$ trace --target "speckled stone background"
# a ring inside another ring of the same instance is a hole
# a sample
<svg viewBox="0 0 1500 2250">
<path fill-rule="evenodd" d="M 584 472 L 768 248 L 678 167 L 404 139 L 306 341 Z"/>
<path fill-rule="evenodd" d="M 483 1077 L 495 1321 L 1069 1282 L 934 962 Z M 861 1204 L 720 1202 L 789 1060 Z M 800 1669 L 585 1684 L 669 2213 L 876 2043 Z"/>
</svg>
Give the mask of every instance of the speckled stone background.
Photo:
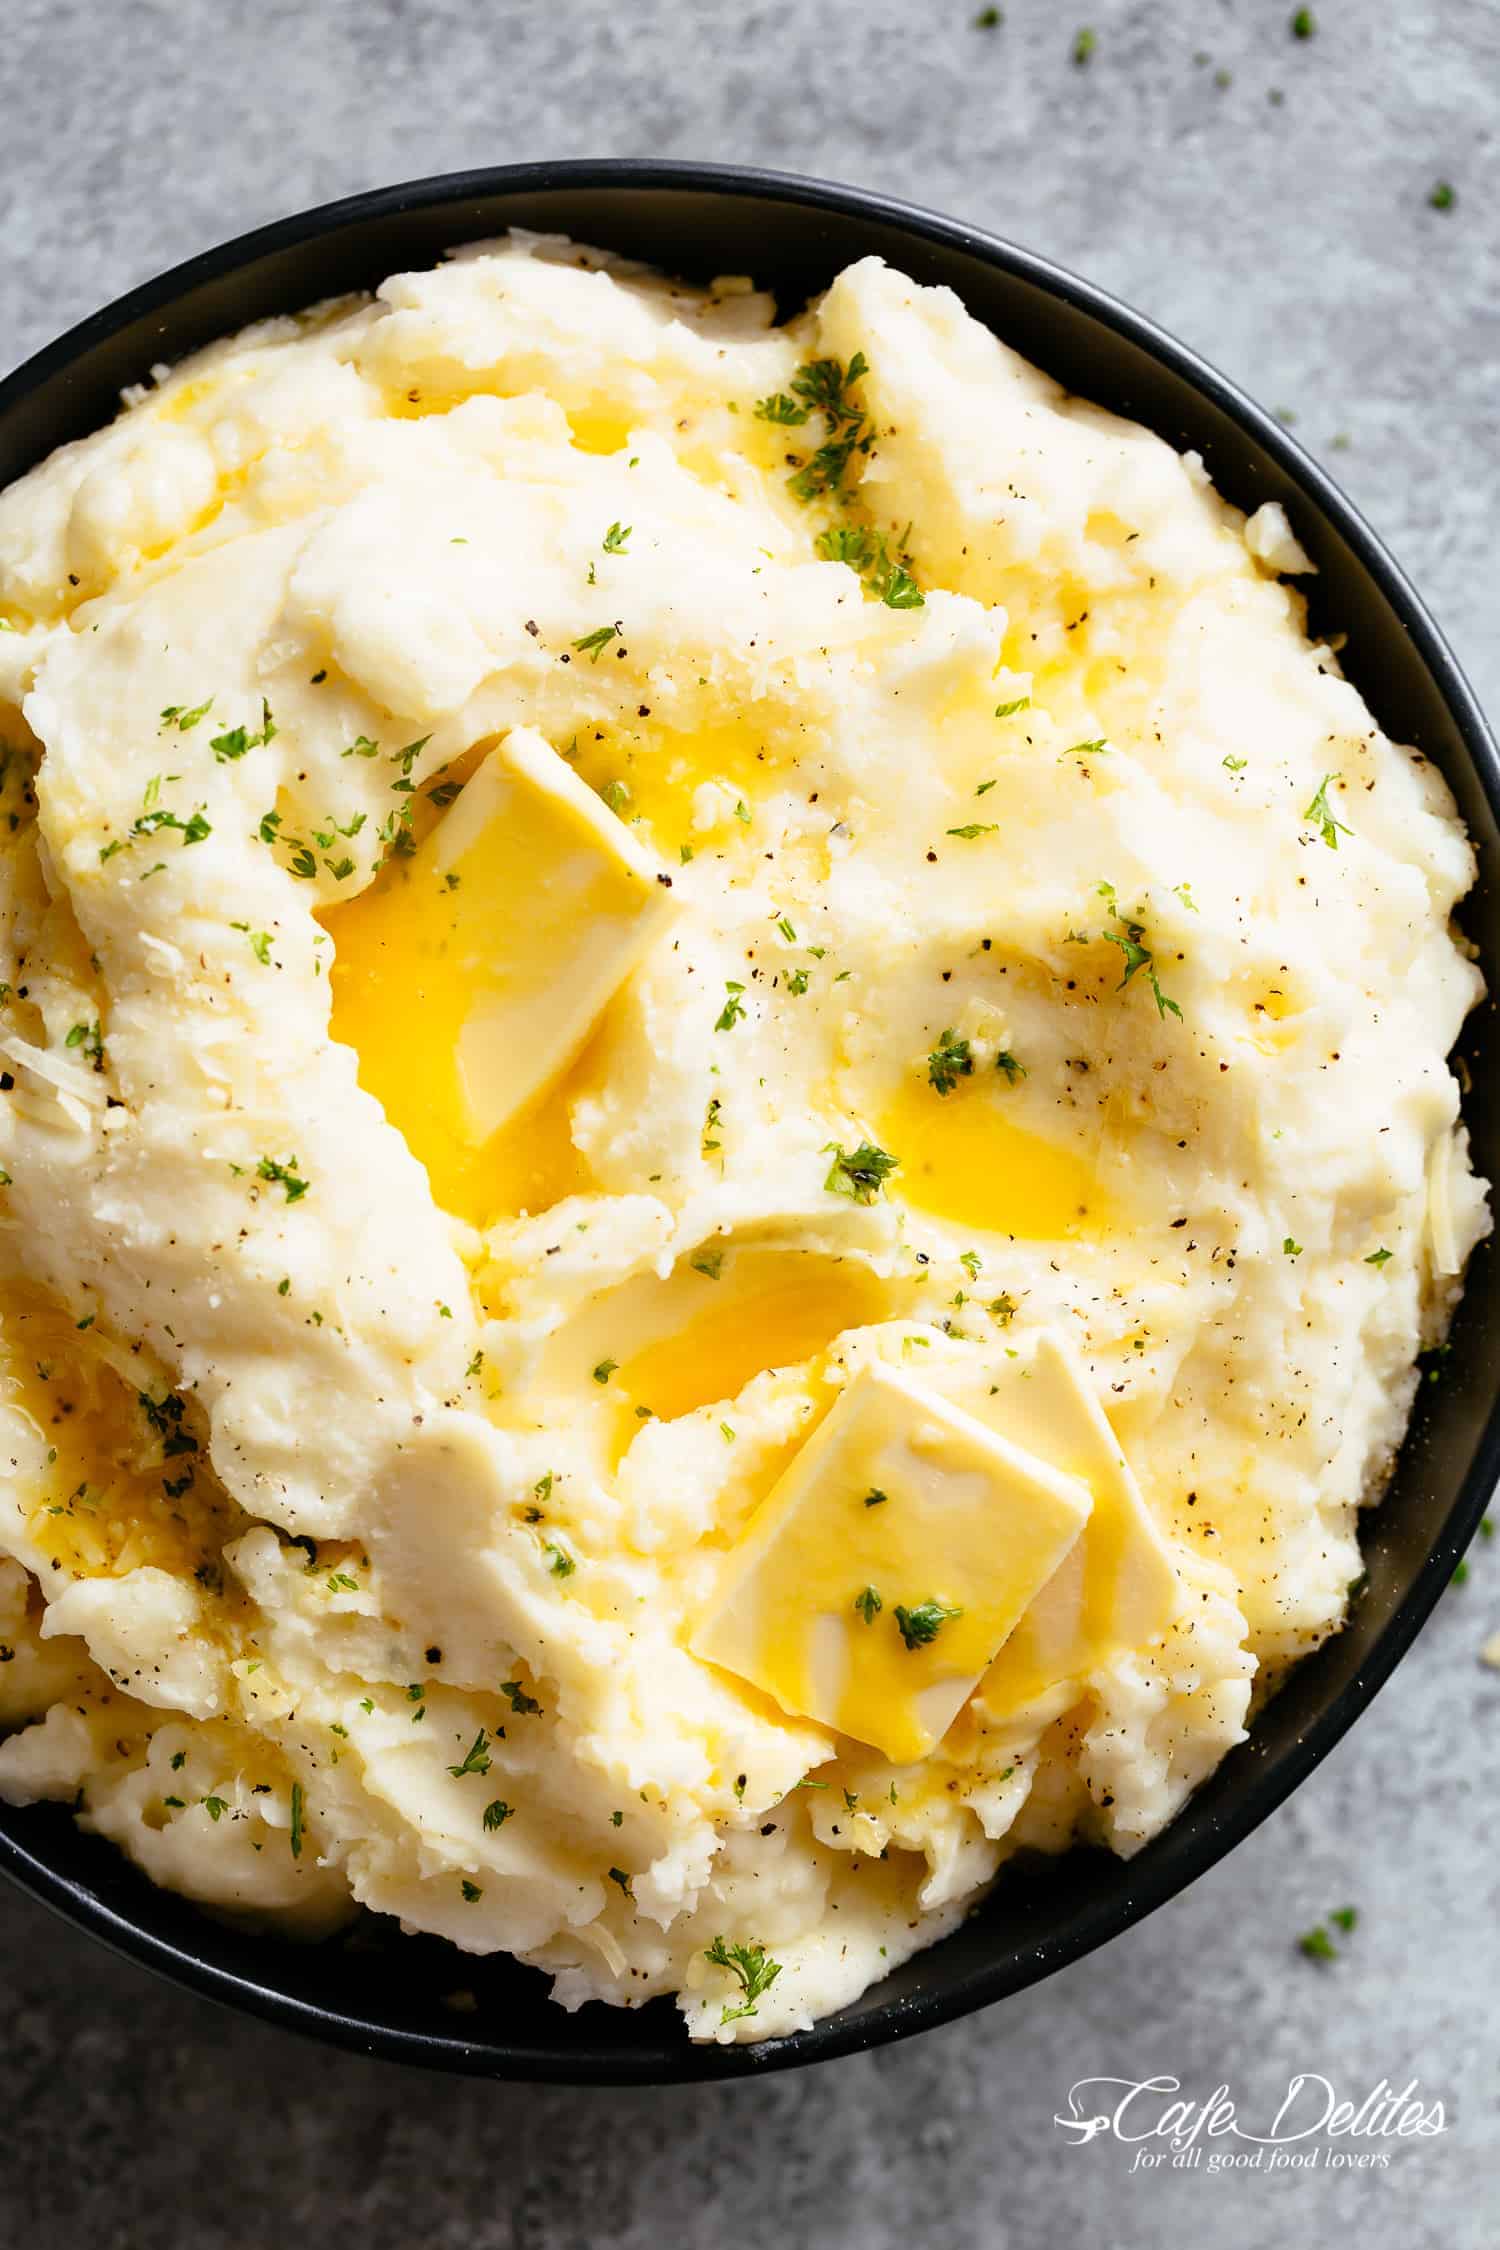
<svg viewBox="0 0 1500 2250">
<path fill-rule="evenodd" d="M 780 2241 L 832 2250 L 995 2250 L 1083 2242 L 1117 2250 L 1262 2250 L 1356 2231 L 1366 2250 L 1476 2250 L 1500 2240 L 1500 1885 L 1494 1855 L 1500 1679 L 1477 1654 L 1500 1623 L 1500 1544 L 1481 1546 L 1390 1687 L 1320 1773 L 1228 1863 L 1115 1945 L 1009 2005 L 897 2049 L 746 2087 L 591 2094 L 458 2084 L 326 2053 L 188 1998 L 115 1961 L 19 1896 L 0 1895 L 1 2238 L 37 2250 L 227 2250 L 346 2237 L 367 2250 L 736 2250 Z M 0 358 L 11 364 L 138 279 L 251 224 L 361 187 L 460 166 L 543 155 L 647 153 L 745 160 L 845 177 L 944 208 L 1047 251 L 1144 308 L 1288 414 L 1412 569 L 1490 706 L 1500 707 L 1495 521 L 1500 476 L 1500 14 L 1494 0 L 1317 0 L 1315 37 L 1295 40 L 1283 0 L 1008 0 L 1000 27 L 975 26 L 976 0 L 540 0 L 524 7 L 481 0 L 6 0 L 0 16 Z M 1448 2107 L 1443 2138 L 1396 2145 L 1379 2173 L 1131 2173 L 1131 2152 L 1105 2137 L 1078 2148 L 1051 2121 L 1080 2076 L 1174 2074 L 1200 2099 L 1226 2081 L 1246 2112 L 1272 2110 L 1294 2070 L 1321 2071 L 1349 2095 L 1414 2076 Z M 1361 1921 L 1334 1963 L 1299 1956 L 1296 1934 L 1348 1901 Z M 1082 23 L 1098 33 L 1086 68 L 1069 59 Z M 1437 180 L 1457 190 L 1449 210 L 1428 203 Z"/>
</svg>

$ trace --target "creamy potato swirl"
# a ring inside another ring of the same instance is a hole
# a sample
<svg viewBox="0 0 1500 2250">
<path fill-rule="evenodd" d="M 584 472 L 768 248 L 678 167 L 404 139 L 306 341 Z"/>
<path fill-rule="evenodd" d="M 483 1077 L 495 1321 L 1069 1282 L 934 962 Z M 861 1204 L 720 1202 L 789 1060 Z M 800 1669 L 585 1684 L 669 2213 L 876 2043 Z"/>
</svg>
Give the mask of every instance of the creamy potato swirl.
<svg viewBox="0 0 1500 2250">
<path fill-rule="evenodd" d="M 0 1063 L 1 1791 L 68 1800 L 157 1880 L 215 1908 L 331 1932 L 356 1906 L 547 1969 L 564 2006 L 675 1995 L 694 2038 L 754 2039 L 809 2024 L 953 1926 L 1018 1846 L 1139 1848 L 1243 1734 L 1254 1697 L 1343 1621 L 1358 1542 L 1485 1216 L 1446 1059 L 1480 979 L 1449 924 L 1474 862 L 1444 783 L 1380 726 L 1304 620 L 1296 529 L 1272 506 L 1247 521 L 1158 437 L 1068 395 L 936 291 L 865 259 L 788 325 L 747 283 L 693 290 L 563 243 L 517 237 L 199 353 L 0 497 Z"/>
</svg>

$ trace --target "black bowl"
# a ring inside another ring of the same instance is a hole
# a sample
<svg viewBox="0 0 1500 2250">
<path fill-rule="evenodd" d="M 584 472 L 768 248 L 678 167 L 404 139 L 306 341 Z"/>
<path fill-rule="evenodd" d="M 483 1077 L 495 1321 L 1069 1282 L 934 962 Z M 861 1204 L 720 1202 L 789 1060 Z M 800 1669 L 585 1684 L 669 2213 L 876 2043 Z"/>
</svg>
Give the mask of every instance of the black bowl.
<svg viewBox="0 0 1500 2250">
<path fill-rule="evenodd" d="M 1500 768 L 1493 739 L 1451 654 L 1398 567 L 1333 484 L 1282 428 L 1193 353 L 1105 295 L 1030 252 L 881 196 L 786 176 L 702 165 L 589 161 L 494 168 L 370 193 L 265 228 L 181 266 L 85 322 L 0 385 L 0 486 L 112 416 L 122 387 L 247 322 L 365 286 L 513 226 L 565 232 L 694 278 L 749 271 L 793 311 L 851 260 L 874 251 L 922 282 L 949 284 L 977 317 L 1071 389 L 1200 452 L 1219 490 L 1244 510 L 1281 500 L 1320 574 L 1309 584 L 1313 629 L 1346 633 L 1345 665 L 1393 739 L 1418 746 L 1446 775 L 1479 851 L 1480 881 L 1463 914 L 1493 992 L 1500 984 Z M 1369 1579 L 1345 1630 L 1299 1667 L 1253 1728 L 1163 1835 L 1127 1864 L 1096 1851 L 1014 1868 L 959 1930 L 813 2030 L 754 2047 L 690 2047 L 668 2002 L 630 2013 L 597 2006 L 569 2016 L 548 2000 L 543 1977 L 506 1960 L 475 1962 L 431 1938 L 402 1938 L 371 1918 L 345 1940 L 307 1948 L 226 1928 L 143 1880 L 106 1842 L 82 1835 L 62 1807 L 0 1808 L 0 1867 L 24 1888 L 124 1954 L 205 1994 L 360 2051 L 499 2078 L 585 2082 L 704 2080 L 747 2075 L 861 2050 L 938 2024 L 1024 1988 L 1136 1922 L 1208 1868 L 1263 1820 L 1328 1752 L 1387 1678 L 1441 1594 L 1488 1501 L 1500 1461 L 1500 1286 L 1491 1250 L 1476 1252 L 1439 1384 L 1426 1384 L 1390 1488 L 1364 1539 Z M 1465 1108 L 1480 1171 L 1500 1177 L 1500 1069 L 1487 1039 L 1488 1002 L 1471 1018 L 1462 1047 L 1471 1085 Z"/>
</svg>

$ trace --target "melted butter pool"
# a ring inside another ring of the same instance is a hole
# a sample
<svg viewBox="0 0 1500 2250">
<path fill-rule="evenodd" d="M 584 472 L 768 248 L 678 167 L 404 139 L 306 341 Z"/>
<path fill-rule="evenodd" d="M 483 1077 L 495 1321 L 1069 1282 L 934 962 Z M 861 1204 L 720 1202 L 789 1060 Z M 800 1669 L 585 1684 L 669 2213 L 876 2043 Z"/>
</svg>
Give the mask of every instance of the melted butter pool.
<svg viewBox="0 0 1500 2250">
<path fill-rule="evenodd" d="M 902 1085 L 878 1123 L 880 1144 L 901 1160 L 889 1192 L 913 1207 L 967 1228 L 1028 1240 L 1063 1240 L 1097 1236 L 1108 1231 L 1118 1215 L 1088 1159 L 1077 1149 L 1025 1129 L 1007 1113 L 1016 1098 L 1008 1089 L 966 1081 L 944 1098 L 923 1081 L 913 1078 Z"/>
</svg>

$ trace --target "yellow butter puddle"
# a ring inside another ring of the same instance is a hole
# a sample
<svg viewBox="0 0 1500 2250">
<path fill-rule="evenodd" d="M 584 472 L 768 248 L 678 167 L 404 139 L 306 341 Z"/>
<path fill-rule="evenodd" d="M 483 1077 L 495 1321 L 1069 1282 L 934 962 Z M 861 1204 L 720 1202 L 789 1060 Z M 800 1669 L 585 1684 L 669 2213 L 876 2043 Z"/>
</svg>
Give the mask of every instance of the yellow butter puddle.
<svg viewBox="0 0 1500 2250">
<path fill-rule="evenodd" d="M 15 1282 L 0 1290 L 0 1466 L 8 1473 L 4 1506 L 17 1512 L 27 1535 L 47 1559 L 76 1574 L 118 1576 L 146 1565 L 196 1581 L 209 1596 L 222 1592 L 218 1560 L 224 1541 L 245 1528 L 247 1520 L 213 1477 L 191 1416 L 170 1390 L 143 1369 L 138 1385 L 119 1372 L 96 1336 L 39 1292 Z M 44 1450 L 37 1474 L 26 1474 L 35 1448 L 21 1443 L 15 1420 L 29 1421 Z"/>
<path fill-rule="evenodd" d="M 893 1288 L 859 1263 L 779 1245 L 749 1244 L 738 1248 L 713 1244 L 694 1254 L 717 1268 L 718 1279 L 693 1268 L 685 1256 L 668 1278 L 642 1274 L 599 1297 L 551 1339 L 527 1388 L 533 1399 L 578 1395 L 579 1387 L 608 1414 L 610 1463 L 616 1466 L 647 1419 L 670 1420 L 734 1398 L 757 1374 L 814 1360 L 843 1332 L 891 1317 Z M 594 1390 L 595 1370 L 604 1376 Z"/>
<path fill-rule="evenodd" d="M 660 1419 L 675 1419 L 708 1404 L 733 1397 L 755 1376 L 773 1367 L 796 1365 L 822 1353 L 840 1332 L 887 1318 L 889 1298 L 884 1284 L 862 1266 L 809 1253 L 749 1247 L 726 1255 L 718 1282 L 686 1267 L 659 1285 L 655 1305 L 630 1307 L 637 1321 L 643 1316 L 658 1333 L 622 1363 L 616 1381 L 633 1406 L 646 1406 Z"/>
<path fill-rule="evenodd" d="M 880 1144 L 901 1161 L 889 1191 L 909 1205 L 965 1227 L 1026 1240 L 1066 1240 L 1103 1234 L 1118 1216 L 1091 1163 L 1078 1150 L 1025 1129 L 1006 1113 L 1017 1097 L 1007 1088 L 966 1080 L 946 1096 L 939 1096 L 925 1081 L 914 1076 L 904 1083 L 878 1122 Z"/>
<path fill-rule="evenodd" d="M 522 1080 L 565 1015 L 568 984 L 581 949 L 598 948 L 639 913 L 645 876 L 577 839 L 571 808 L 517 785 L 450 868 L 442 862 L 439 830 L 410 857 L 392 858 L 361 896 L 321 912 L 336 949 L 331 975 L 331 1036 L 357 1052 L 360 1079 L 427 1170 L 434 1196 L 443 1207 L 481 1227 L 502 1216 L 541 1209 L 592 1184 L 589 1168 L 571 1138 L 571 1108 L 590 1077 L 587 1012 L 544 1070 L 529 1096 Z M 492 1017 L 499 1068 L 511 1057 L 520 1102 L 493 1132 L 476 1125 L 472 1032 Z"/>
<path fill-rule="evenodd" d="M 677 864 L 683 852 L 720 851 L 754 835 L 758 799 L 787 769 L 787 760 L 777 755 L 767 729 L 739 719 L 687 729 L 670 729 L 647 719 L 637 728 L 584 729 L 568 747 L 569 761 L 584 780 L 614 806 L 623 820 L 643 823 L 664 858 Z M 717 793 L 698 801 L 705 784 L 718 784 Z"/>
<path fill-rule="evenodd" d="M 416 379 L 405 385 L 387 385 L 381 390 L 385 413 L 395 420 L 419 420 L 442 417 L 473 399 L 485 397 L 508 399 L 533 393 L 535 386 L 529 385 L 521 392 L 478 380 L 463 384 Z M 566 408 L 572 443 L 580 451 L 605 457 L 623 450 L 629 442 L 632 427 L 626 414 L 601 406 Z"/>
<path fill-rule="evenodd" d="M 713 816 L 717 839 L 744 836 L 754 823 L 753 799 L 771 761 L 763 736 L 749 725 L 737 723 L 693 732 L 590 733 L 570 744 L 558 770 L 618 842 L 612 855 L 595 841 L 579 855 L 577 805 L 523 790 L 448 868 L 426 789 L 416 798 L 411 852 L 391 859 L 364 893 L 319 914 L 337 949 L 331 975 L 331 1037 L 357 1052 L 360 1079 L 426 1169 L 438 1203 L 478 1226 L 549 1205 L 595 1184 L 571 1134 L 571 1109 L 591 1081 L 587 1038 L 496 1132 L 476 1135 L 474 1104 L 466 1095 L 465 1041 L 504 991 L 512 1018 L 527 992 L 542 1013 L 514 1064 L 518 1077 L 562 1015 L 573 958 L 641 917 L 640 889 L 651 864 L 638 839 L 650 837 L 673 866 L 694 834 L 695 796 L 706 780 L 722 783 Z M 473 776 L 481 745 L 444 773 L 447 784 Z"/>
<path fill-rule="evenodd" d="M 412 884 L 400 866 L 388 868 L 363 896 L 320 915 L 338 948 L 331 973 L 331 1037 L 356 1050 L 360 1084 L 376 1098 L 428 1175 L 434 1198 L 444 1208 L 480 1226 L 526 1211 L 537 1211 L 592 1186 L 592 1173 L 571 1139 L 571 1108 L 588 1077 L 588 1053 L 477 1149 L 472 1142 L 457 1072 L 458 1044 L 474 1000 L 470 983 L 445 958 L 452 895 Z"/>
</svg>

